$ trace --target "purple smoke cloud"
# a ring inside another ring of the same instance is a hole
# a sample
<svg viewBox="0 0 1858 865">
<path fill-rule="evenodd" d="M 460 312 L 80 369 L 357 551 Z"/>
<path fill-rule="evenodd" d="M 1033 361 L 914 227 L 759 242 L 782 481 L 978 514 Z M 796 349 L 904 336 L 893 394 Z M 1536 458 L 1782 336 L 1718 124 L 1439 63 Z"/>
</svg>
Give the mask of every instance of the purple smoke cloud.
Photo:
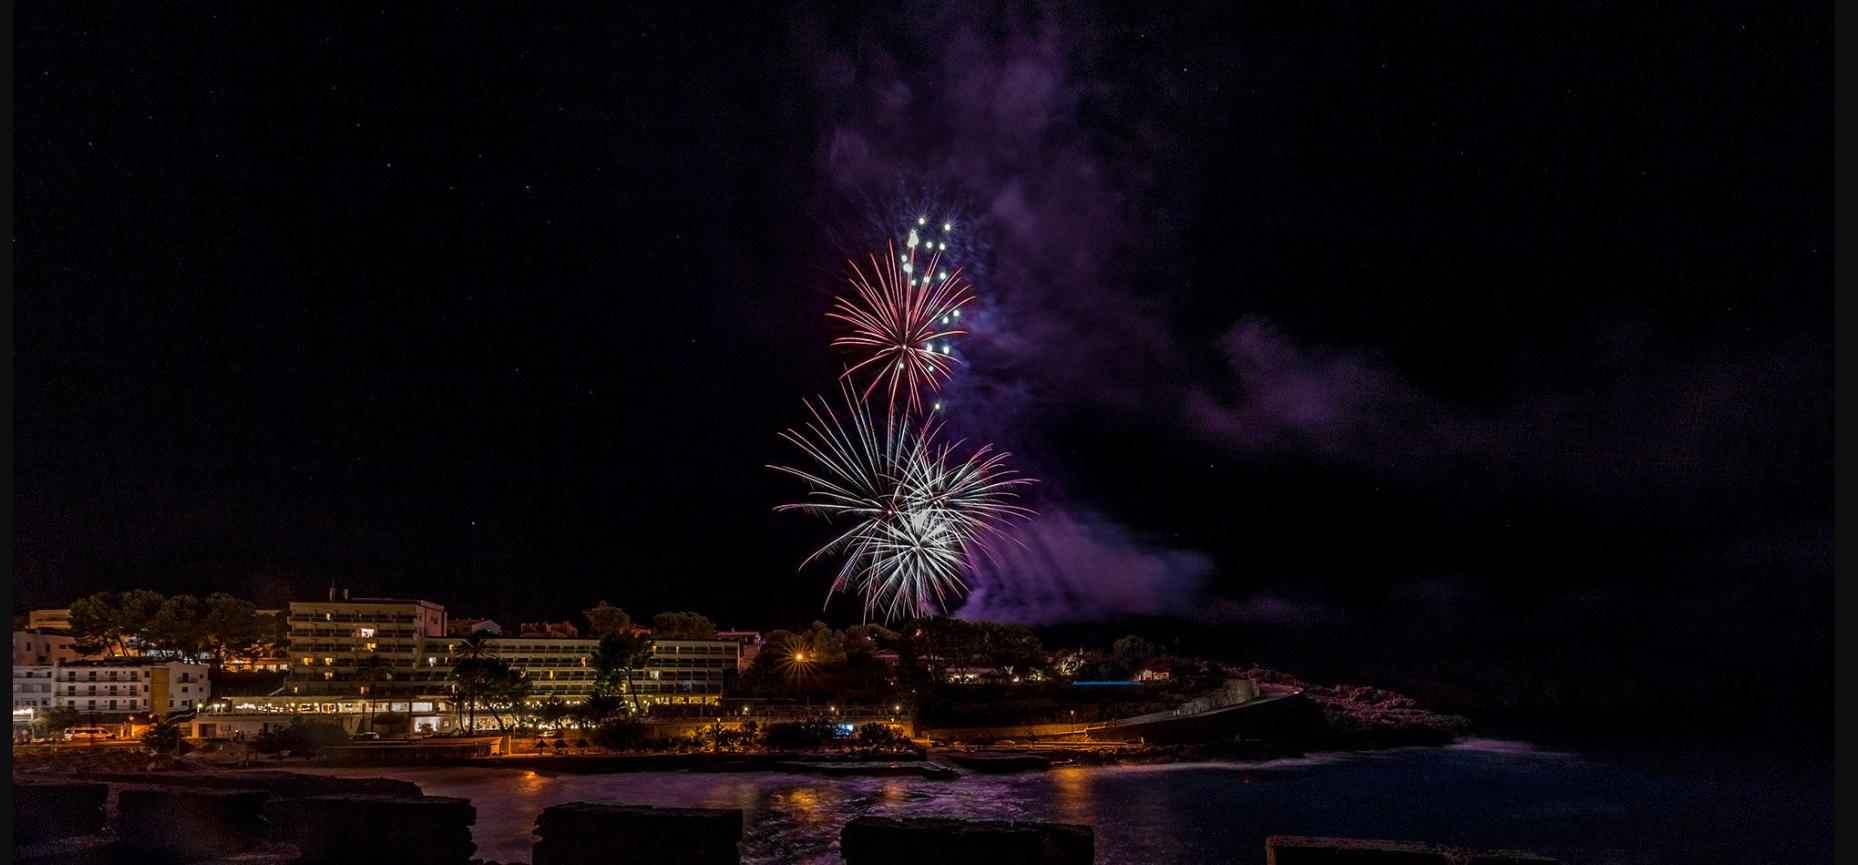
<svg viewBox="0 0 1858 865">
<path fill-rule="evenodd" d="M 1438 397 L 1373 353 L 1301 342 L 1262 317 L 1244 317 L 1209 344 L 1180 339 L 1164 301 L 1139 287 L 1178 241 L 1174 217 L 1193 196 L 1155 168 L 1191 159 L 1146 106 L 1169 95 L 1126 70 L 1102 75 L 1088 10 L 1059 4 L 990 12 L 953 4 L 910 10 L 907 28 L 882 38 L 866 36 L 852 53 L 833 47 L 823 25 L 799 30 L 801 52 L 816 61 L 810 85 L 823 123 L 815 156 L 825 213 L 850 211 L 846 253 L 883 241 L 918 203 L 871 204 L 895 188 L 941 190 L 961 213 L 980 302 L 957 378 L 946 389 L 951 429 L 1010 448 L 1020 468 L 1046 477 L 1037 506 L 1043 513 L 979 573 L 963 615 L 1029 622 L 1088 620 L 1115 613 L 1181 612 L 1241 621 L 1305 622 L 1332 617 L 1332 611 L 1263 594 L 1217 606 L 1204 595 L 1212 559 L 1141 538 L 1117 522 L 1102 503 L 1072 500 L 1044 463 L 1043 426 L 1066 413 L 1155 423 L 1161 433 L 1203 442 L 1240 456 L 1287 454 L 1417 476 L 1467 466 L 1475 484 L 1522 484 L 1603 495 L 1655 487 L 1722 483 L 1736 465 L 1735 483 L 1758 483 L 1762 466 L 1750 457 L 1745 433 L 1799 408 L 1771 404 L 1801 364 L 1780 355 L 1722 359 L 1622 355 L 1612 382 L 1590 392 L 1526 392 L 1504 404 L 1472 408 Z M 1211 360 L 1230 373 L 1215 383 L 1190 373 Z"/>
</svg>

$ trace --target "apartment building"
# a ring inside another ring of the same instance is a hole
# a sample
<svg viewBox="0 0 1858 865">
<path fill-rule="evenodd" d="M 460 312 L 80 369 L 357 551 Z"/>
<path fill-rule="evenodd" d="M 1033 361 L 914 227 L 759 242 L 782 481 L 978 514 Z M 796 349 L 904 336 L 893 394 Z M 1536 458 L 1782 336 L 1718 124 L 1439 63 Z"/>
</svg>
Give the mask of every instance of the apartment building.
<svg viewBox="0 0 1858 865">
<path fill-rule="evenodd" d="M 161 716 L 195 711 L 211 698 L 207 665 L 180 661 L 167 661 L 144 658 L 114 658 L 55 665 L 51 670 L 53 705 L 70 706 L 86 716 L 131 715 Z"/>
<path fill-rule="evenodd" d="M 16 661 L 12 669 L 12 691 L 15 719 L 23 717 L 29 719 L 38 712 L 53 705 L 53 673 L 55 666 L 48 664 L 21 664 Z"/>
</svg>

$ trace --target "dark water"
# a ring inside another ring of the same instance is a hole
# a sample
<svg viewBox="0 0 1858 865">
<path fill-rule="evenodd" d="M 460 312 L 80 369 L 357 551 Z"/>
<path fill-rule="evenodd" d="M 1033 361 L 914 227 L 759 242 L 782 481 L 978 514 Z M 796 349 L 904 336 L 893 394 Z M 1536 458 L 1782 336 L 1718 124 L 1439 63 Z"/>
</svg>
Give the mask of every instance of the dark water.
<svg viewBox="0 0 1858 865">
<path fill-rule="evenodd" d="M 825 779 L 777 774 L 651 773 L 576 775 L 465 768 L 341 771 L 353 775 L 391 775 L 418 782 L 428 794 L 468 797 L 477 805 L 480 857 L 528 861 L 533 819 L 546 806 L 576 800 L 737 808 L 745 811 L 747 863 L 838 863 L 837 832 L 849 818 L 866 813 L 1044 819 L 1096 826 L 1100 863 L 1262 863 L 1264 836 L 1274 833 L 1422 840 L 1466 846 L 1526 848 L 1574 863 L 1812 863 L 1833 861 L 1831 766 L 1757 758 L 1747 753 L 1685 753 L 1682 759 L 1618 760 L 1542 750 L 1516 743 L 1477 739 L 1454 747 L 1315 757 L 1261 764 L 1183 764 L 1147 767 L 1063 767 L 1044 773 L 934 781 L 912 778 Z"/>
</svg>

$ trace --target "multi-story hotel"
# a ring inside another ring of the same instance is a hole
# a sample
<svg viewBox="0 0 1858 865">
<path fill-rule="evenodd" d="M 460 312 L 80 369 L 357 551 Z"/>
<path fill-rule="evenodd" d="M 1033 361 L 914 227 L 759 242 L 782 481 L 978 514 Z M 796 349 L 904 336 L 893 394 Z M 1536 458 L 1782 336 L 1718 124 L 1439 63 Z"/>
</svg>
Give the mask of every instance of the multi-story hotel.
<svg viewBox="0 0 1858 865">
<path fill-rule="evenodd" d="M 642 700 L 648 704 L 712 704 L 718 701 L 726 688 L 733 684 L 740 644 L 732 639 L 686 640 L 663 640 L 653 639 L 651 655 L 644 669 L 634 673 L 633 681 Z"/>
<path fill-rule="evenodd" d="M 326 602 L 290 602 L 289 616 L 291 664 L 281 697 L 334 696 L 410 696 L 443 695 L 450 691 L 450 648 L 455 639 L 448 637 L 445 608 L 432 602 L 415 600 L 333 598 Z M 374 654 L 387 660 L 391 668 L 372 680 L 358 669 L 360 660 Z"/>
<path fill-rule="evenodd" d="M 634 672 L 630 679 L 644 704 L 713 704 L 721 697 L 737 668 L 738 642 L 726 639 L 708 640 L 651 640 L 652 652 L 644 667 Z M 596 677 L 593 656 L 600 642 L 596 639 L 553 637 L 495 638 L 484 643 L 487 654 L 507 662 L 532 683 L 532 702 L 555 698 L 569 703 L 580 702 L 593 693 Z M 615 692 L 626 697 L 623 680 Z"/>
<path fill-rule="evenodd" d="M 596 676 L 593 664 L 593 656 L 600 642 L 596 639 L 552 637 L 501 637 L 485 641 L 486 654 L 508 663 L 532 684 L 531 700 L 537 702 L 553 698 L 568 703 L 581 702 L 592 694 Z"/>
</svg>

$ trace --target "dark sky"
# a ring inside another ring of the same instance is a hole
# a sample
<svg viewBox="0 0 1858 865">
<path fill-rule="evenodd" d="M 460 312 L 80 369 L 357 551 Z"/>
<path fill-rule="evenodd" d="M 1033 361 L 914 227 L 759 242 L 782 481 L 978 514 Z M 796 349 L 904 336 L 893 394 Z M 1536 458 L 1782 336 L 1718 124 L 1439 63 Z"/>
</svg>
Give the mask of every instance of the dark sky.
<svg viewBox="0 0 1858 865">
<path fill-rule="evenodd" d="M 961 220 L 981 300 L 965 367 L 948 391 L 954 429 L 1005 446 L 1039 479 L 1039 520 L 985 573 L 966 612 L 1039 623 L 1161 616 L 1269 656 L 1273 628 L 1320 665 L 1344 644 L 1373 658 L 1540 657 L 1632 657 L 1642 677 L 1667 664 L 1738 674 L 1829 658 L 1832 545 L 1831 33 L 1829 9 L 1766 4 L 1201 4 L 1117 12 L 1080 4 L 989 12 L 894 4 L 852 15 L 802 3 L 721 12 L 611 4 L 564 9 L 37 3 L 15 12 L 15 607 L 30 609 L 108 587 L 235 592 L 269 605 L 327 590 L 423 596 L 475 615 L 563 618 L 602 598 L 639 612 L 696 607 L 727 625 L 777 627 L 814 616 L 830 575 L 794 569 L 826 529 L 770 509 L 798 492 L 764 465 L 791 458 L 776 435 L 838 371 L 824 314 L 848 255 L 868 253 L 914 210 Z"/>
</svg>

